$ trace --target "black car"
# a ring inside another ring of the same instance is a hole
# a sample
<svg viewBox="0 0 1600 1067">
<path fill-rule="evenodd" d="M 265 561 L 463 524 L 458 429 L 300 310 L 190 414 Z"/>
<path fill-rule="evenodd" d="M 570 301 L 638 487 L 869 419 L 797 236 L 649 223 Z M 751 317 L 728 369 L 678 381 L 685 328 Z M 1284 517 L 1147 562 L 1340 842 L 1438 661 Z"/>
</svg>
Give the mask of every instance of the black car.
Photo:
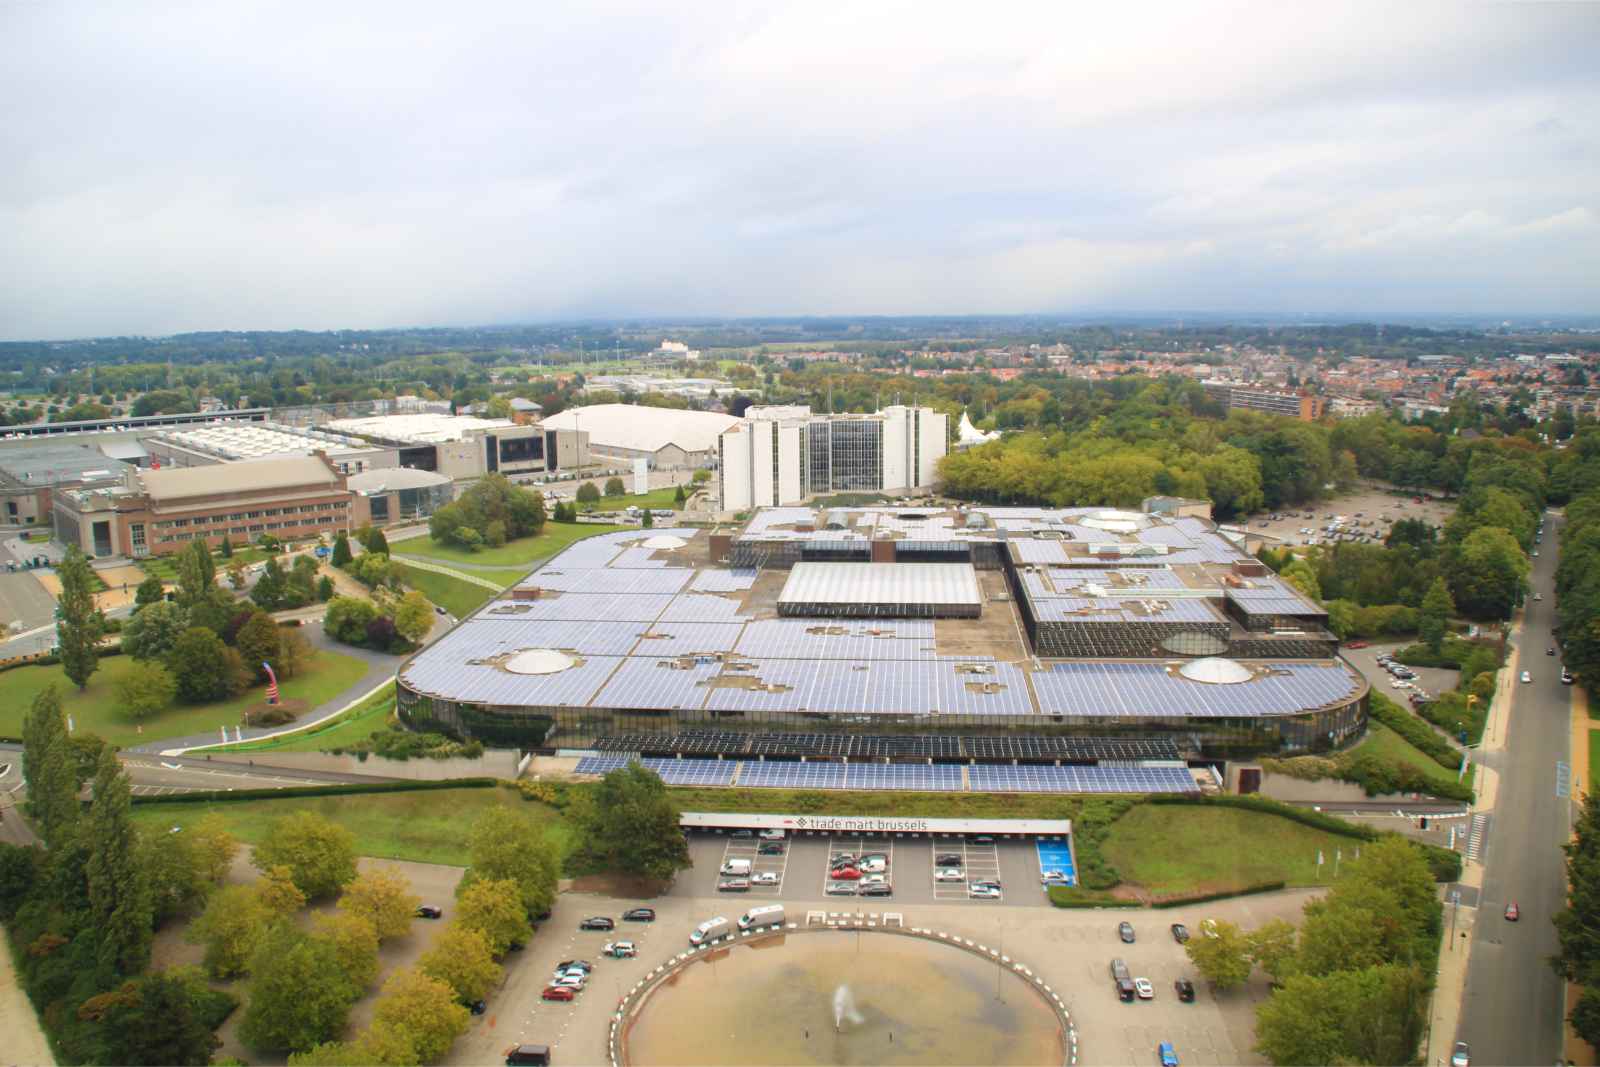
<svg viewBox="0 0 1600 1067">
<path fill-rule="evenodd" d="M 579 930 L 611 931 L 615 928 L 614 920 L 609 917 L 601 916 L 590 916 L 579 922 Z"/>
<path fill-rule="evenodd" d="M 655 922 L 656 914 L 654 908 L 644 907 L 627 910 L 622 917 L 624 921 L 637 922 Z"/>
<path fill-rule="evenodd" d="M 1187 942 L 1190 938 L 1189 932 L 1183 924 L 1179 923 L 1173 923 L 1170 928 L 1175 941 L 1180 944 Z"/>
<path fill-rule="evenodd" d="M 935 867 L 963 867 L 963 857 L 959 854 L 949 853 L 947 854 L 940 854 L 935 857 Z"/>
<path fill-rule="evenodd" d="M 468 1005 L 470 1013 L 474 1015 L 483 1015 L 486 1011 L 486 1002 L 481 999 L 472 1002 Z"/>
<path fill-rule="evenodd" d="M 755 836 L 755 831 L 748 829 L 740 829 L 731 832 L 730 836 L 736 838 L 747 838 Z"/>
<path fill-rule="evenodd" d="M 1195 989 L 1193 984 L 1189 979 L 1183 978 L 1178 978 L 1174 984 L 1179 1000 L 1183 1002 L 1193 1002 L 1195 999 Z"/>
<path fill-rule="evenodd" d="M 561 972 L 575 968 L 587 973 L 592 972 L 593 964 L 588 960 L 570 959 L 562 961 L 555 966 L 555 972 Z"/>
<path fill-rule="evenodd" d="M 994 844 L 995 838 L 991 835 L 981 834 L 970 838 L 971 842 L 975 844 Z"/>
<path fill-rule="evenodd" d="M 417 917 L 432 919 L 438 919 L 442 918 L 442 909 L 436 906 L 428 905 L 422 905 L 417 908 L 415 913 Z"/>
<path fill-rule="evenodd" d="M 782 855 L 785 851 L 785 844 L 781 841 L 769 841 L 761 844 L 758 848 L 758 854 L 765 855 Z"/>
<path fill-rule="evenodd" d="M 1131 923 L 1124 921 L 1119 924 L 1117 929 L 1120 938 L 1122 942 L 1130 944 L 1134 943 L 1136 939 L 1134 929 Z"/>
</svg>

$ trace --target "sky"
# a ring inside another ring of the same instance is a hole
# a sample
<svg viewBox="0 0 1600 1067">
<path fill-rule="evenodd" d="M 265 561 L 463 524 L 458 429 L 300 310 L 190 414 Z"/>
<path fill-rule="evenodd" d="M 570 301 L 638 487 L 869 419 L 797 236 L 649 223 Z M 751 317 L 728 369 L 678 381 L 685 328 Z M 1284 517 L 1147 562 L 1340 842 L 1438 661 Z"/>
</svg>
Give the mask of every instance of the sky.
<svg viewBox="0 0 1600 1067">
<path fill-rule="evenodd" d="M 1068 313 L 1097 309 L 1245 310 L 1375 317 L 1406 312 L 1555 315 L 1600 309 L 1600 5 L 764 3 L 157 3 L 0 0 L 0 340 L 45 339 L 217 329 L 313 329 L 520 323 L 590 317 Z"/>
</svg>

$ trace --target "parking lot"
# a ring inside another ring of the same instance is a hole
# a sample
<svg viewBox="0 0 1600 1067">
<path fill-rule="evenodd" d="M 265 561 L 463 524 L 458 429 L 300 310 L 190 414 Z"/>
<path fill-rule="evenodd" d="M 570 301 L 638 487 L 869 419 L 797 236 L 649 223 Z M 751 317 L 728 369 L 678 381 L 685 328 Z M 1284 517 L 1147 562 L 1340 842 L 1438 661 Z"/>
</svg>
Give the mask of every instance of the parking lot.
<svg viewBox="0 0 1600 1067">
<path fill-rule="evenodd" d="M 1367 489 L 1313 504 L 1300 505 L 1291 510 L 1255 514 L 1240 522 L 1254 532 L 1264 533 L 1276 539 L 1280 545 L 1305 545 L 1314 537 L 1319 544 L 1329 543 L 1324 529 L 1334 516 L 1344 516 L 1346 521 L 1342 529 L 1349 534 L 1362 534 L 1381 544 L 1394 522 L 1404 518 L 1420 519 L 1439 527 L 1454 510 L 1454 504 L 1437 500 L 1416 501 L 1412 495 L 1396 495 L 1377 489 Z"/>
<path fill-rule="evenodd" d="M 1044 869 L 1061 869 L 1062 863 L 1044 856 L 1071 858 L 1063 842 L 1050 842 L 1043 854 L 1031 840 L 978 841 L 955 835 L 921 835 L 911 836 L 804 833 L 783 839 L 781 853 L 762 854 L 758 837 L 711 833 L 693 835 L 689 845 L 695 867 L 681 875 L 671 893 L 675 896 L 778 898 L 851 910 L 926 903 L 957 903 L 982 908 L 1000 905 L 1048 906 L 1041 878 Z M 872 876 L 835 878 L 830 874 L 839 856 L 861 857 L 875 852 L 887 861 L 882 880 L 893 890 L 887 895 L 862 895 L 860 886 Z M 738 874 L 723 874 L 730 859 L 750 862 L 749 887 L 735 892 L 719 891 L 719 885 L 741 879 Z M 998 895 L 975 898 L 970 887 L 975 882 L 999 883 Z M 939 870 L 960 871 L 960 879 L 937 880 Z M 957 863 L 939 865 L 939 857 L 956 857 Z"/>
<path fill-rule="evenodd" d="M 1169 923 L 1182 922 L 1198 937 L 1200 919 L 1214 916 L 1252 928 L 1274 918 L 1297 919 L 1310 891 L 1266 894 L 1171 911 L 1066 911 L 1043 907 L 1037 881 L 1039 854 L 1033 842 L 1003 841 L 992 847 L 1006 892 L 1004 903 L 930 898 L 933 849 L 947 847 L 943 839 L 899 838 L 893 846 L 896 894 L 892 905 L 861 910 L 900 912 L 906 924 L 930 927 L 994 945 L 1036 971 L 1060 993 L 1074 1016 L 1081 1064 L 1156 1064 L 1156 1043 L 1171 1040 L 1185 1066 L 1263 1062 L 1252 1052 L 1255 1005 L 1268 991 L 1259 977 L 1242 989 L 1218 995 L 1198 981 L 1196 1002 L 1181 1003 L 1173 987 L 1178 977 L 1196 978 L 1182 947 L 1169 934 Z M 498 1063 L 505 1047 L 518 1042 L 552 1044 L 556 1063 L 604 1063 L 609 1019 L 622 993 L 650 970 L 686 948 L 694 925 L 718 914 L 732 920 L 761 901 L 715 892 L 714 862 L 726 854 L 731 841 L 710 834 L 691 843 L 697 869 L 683 874 L 669 894 L 645 901 L 566 892 L 527 948 L 508 957 L 506 978 L 489 999 L 489 1009 L 455 1045 L 446 1062 L 456 1064 Z M 836 842 L 822 835 L 797 840 L 787 867 L 795 893 L 819 899 L 812 909 L 786 891 L 787 922 L 805 925 L 808 911 L 822 909 L 821 876 Z M 541 992 L 557 963 L 571 959 L 587 960 L 594 966 L 585 991 L 570 1003 L 542 1001 Z M 1134 977 L 1146 978 L 1155 986 L 1153 999 L 1120 1002 L 1108 972 L 1112 958 L 1123 958 Z M 637 959 L 603 957 L 601 946 L 620 937 L 637 943 Z M 888 838 L 840 837 L 836 846 L 847 852 L 864 840 L 867 851 L 888 851 Z M 614 932 L 578 930 L 579 921 L 590 914 L 616 918 Z M 657 909 L 654 923 L 622 922 L 622 912 L 641 903 Z M 902 899 L 902 885 L 910 885 L 914 867 L 925 885 L 926 904 Z M 1125 918 L 1136 927 L 1136 942 L 1123 944 L 1116 925 Z"/>
</svg>

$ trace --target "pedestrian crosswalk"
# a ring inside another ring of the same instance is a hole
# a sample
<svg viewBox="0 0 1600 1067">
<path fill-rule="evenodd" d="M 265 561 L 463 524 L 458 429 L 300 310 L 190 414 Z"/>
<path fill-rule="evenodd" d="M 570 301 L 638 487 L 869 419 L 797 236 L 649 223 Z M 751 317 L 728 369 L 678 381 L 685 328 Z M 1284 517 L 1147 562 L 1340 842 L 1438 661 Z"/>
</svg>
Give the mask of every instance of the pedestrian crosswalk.
<svg viewBox="0 0 1600 1067">
<path fill-rule="evenodd" d="M 1477 813 L 1472 816 L 1465 849 L 1465 855 L 1468 860 L 1477 863 L 1482 863 L 1482 853 L 1486 842 L 1489 820 L 1489 815 L 1484 813 Z"/>
</svg>

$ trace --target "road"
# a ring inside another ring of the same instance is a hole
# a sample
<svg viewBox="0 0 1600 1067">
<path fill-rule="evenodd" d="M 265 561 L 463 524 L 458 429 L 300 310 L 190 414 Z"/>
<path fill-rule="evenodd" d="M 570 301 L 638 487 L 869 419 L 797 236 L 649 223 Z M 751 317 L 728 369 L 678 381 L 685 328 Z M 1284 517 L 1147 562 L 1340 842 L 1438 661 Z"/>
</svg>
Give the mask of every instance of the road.
<svg viewBox="0 0 1600 1067">
<path fill-rule="evenodd" d="M 1504 719 L 1508 742 L 1501 750 L 1484 752 L 1484 762 L 1500 774 L 1498 792 L 1488 837 L 1479 921 L 1475 925 L 1459 1038 L 1470 1043 L 1473 1062 L 1490 1064 L 1549 1064 L 1561 1061 L 1565 987 L 1546 961 L 1559 950 L 1551 918 L 1564 904 L 1564 858 L 1559 848 L 1569 837 L 1574 811 L 1566 776 L 1558 776 L 1558 765 L 1570 765 L 1569 689 L 1560 683 L 1560 662 L 1544 653 L 1553 640 L 1555 549 L 1563 519 L 1548 518 L 1544 546 L 1551 549 L 1533 561 L 1532 585 L 1545 599 L 1528 601 L 1512 670 L 1531 672 L 1530 684 L 1513 683 Z M 1501 916 L 1511 900 L 1520 904 L 1521 922 L 1508 923 Z"/>
</svg>

